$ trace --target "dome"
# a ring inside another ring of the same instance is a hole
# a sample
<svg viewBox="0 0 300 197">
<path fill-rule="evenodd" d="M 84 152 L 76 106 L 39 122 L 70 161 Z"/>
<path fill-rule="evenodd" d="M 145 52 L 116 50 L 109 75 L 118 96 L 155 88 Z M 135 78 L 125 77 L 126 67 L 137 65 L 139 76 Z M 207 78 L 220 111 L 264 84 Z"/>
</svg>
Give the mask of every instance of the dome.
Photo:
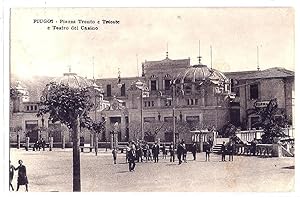
<svg viewBox="0 0 300 197">
<path fill-rule="evenodd" d="M 78 74 L 74 73 L 68 72 L 70 73 L 63 73 L 65 74 L 61 77 L 56 78 L 50 82 L 55 82 L 59 84 L 64 84 L 70 86 L 68 87 L 77 88 L 91 87 L 93 86 L 93 82 L 92 81 L 77 75 Z"/>
<path fill-rule="evenodd" d="M 217 84 L 222 83 L 229 83 L 229 79 L 222 73 L 219 71 L 215 69 L 211 69 L 207 67 L 207 66 L 200 63 L 200 64 L 189 67 L 185 70 L 179 73 L 173 82 L 177 83 L 175 84 L 182 83 L 180 84 L 187 83 L 199 83 L 207 81 L 210 81 Z"/>
</svg>

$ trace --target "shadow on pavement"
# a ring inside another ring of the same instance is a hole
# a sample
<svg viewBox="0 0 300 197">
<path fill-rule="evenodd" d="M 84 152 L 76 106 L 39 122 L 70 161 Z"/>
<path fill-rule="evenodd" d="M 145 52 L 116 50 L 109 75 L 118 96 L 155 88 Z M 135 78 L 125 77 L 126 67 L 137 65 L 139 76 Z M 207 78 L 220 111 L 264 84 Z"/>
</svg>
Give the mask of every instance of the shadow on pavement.
<svg viewBox="0 0 300 197">
<path fill-rule="evenodd" d="M 120 172 L 116 172 L 119 173 L 128 173 L 130 171 L 118 171 Z"/>
<path fill-rule="evenodd" d="M 282 169 L 295 169 L 295 166 L 289 166 L 287 167 L 282 167 Z"/>
</svg>

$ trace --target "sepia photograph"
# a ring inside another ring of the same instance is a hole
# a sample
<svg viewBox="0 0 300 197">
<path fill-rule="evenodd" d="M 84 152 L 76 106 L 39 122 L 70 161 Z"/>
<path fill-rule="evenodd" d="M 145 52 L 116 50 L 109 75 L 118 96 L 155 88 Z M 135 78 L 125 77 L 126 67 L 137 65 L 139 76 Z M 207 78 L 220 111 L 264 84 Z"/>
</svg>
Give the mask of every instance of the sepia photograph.
<svg viewBox="0 0 300 197">
<path fill-rule="evenodd" d="M 295 10 L 291 7 L 98 7 L 14 7 L 9 9 L 9 83 L 9 102 L 8 127 L 9 171 L 7 191 L 14 192 L 282 192 L 295 193 Z"/>
</svg>

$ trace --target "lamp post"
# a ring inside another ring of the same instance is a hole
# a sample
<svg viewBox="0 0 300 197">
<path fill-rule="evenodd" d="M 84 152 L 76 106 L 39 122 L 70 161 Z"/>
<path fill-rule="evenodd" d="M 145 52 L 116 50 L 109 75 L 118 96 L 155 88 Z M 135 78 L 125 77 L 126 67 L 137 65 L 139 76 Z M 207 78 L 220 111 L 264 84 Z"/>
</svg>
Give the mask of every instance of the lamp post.
<svg viewBox="0 0 300 197">
<path fill-rule="evenodd" d="M 172 96 L 173 97 L 169 98 L 166 99 L 172 101 L 172 111 L 173 127 L 173 153 L 174 151 L 173 157 L 173 161 L 175 161 L 175 154 L 176 138 L 176 120 L 175 111 L 176 103 L 175 105 L 176 100 L 176 96 L 175 92 L 176 88 L 175 80 L 174 80 L 171 85 L 172 87 Z"/>
<path fill-rule="evenodd" d="M 97 91 L 99 91 L 101 95 L 103 93 L 103 89 L 95 83 L 95 79 L 92 86 L 93 90 L 94 96 L 94 120 L 96 124 L 97 120 L 97 109 L 99 105 L 97 103 Z M 98 132 L 96 131 L 94 131 L 94 135 L 95 135 L 93 138 L 93 133 L 92 135 L 91 133 L 91 148 L 93 145 L 93 140 L 94 137 L 95 144 L 94 143 L 95 149 L 95 154 L 97 157 L 98 149 Z"/>
<path fill-rule="evenodd" d="M 143 141 L 144 139 L 144 129 L 143 122 L 144 124 L 143 117 L 143 92 L 146 91 L 147 91 L 147 87 L 146 87 L 145 83 L 141 82 L 143 81 L 138 80 L 135 84 L 136 86 L 140 91 L 140 103 L 141 111 L 140 109 L 141 123 L 141 137 Z"/>
</svg>

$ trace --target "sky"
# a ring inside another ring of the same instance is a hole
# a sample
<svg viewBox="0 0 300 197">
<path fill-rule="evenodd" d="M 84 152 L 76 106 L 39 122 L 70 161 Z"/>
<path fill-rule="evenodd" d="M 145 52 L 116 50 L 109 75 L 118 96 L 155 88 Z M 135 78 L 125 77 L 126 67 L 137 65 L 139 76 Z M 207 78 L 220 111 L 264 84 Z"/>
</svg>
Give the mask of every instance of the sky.
<svg viewBox="0 0 300 197">
<path fill-rule="evenodd" d="M 143 61 L 160 60 L 165 59 L 167 49 L 170 59 L 180 59 L 191 58 L 191 64 L 197 64 L 199 53 L 199 39 L 200 41 L 200 53 L 202 57 L 202 63 L 210 66 L 210 46 L 212 46 L 212 66 L 221 71 L 230 71 L 253 70 L 257 69 L 257 45 L 259 50 L 259 64 L 261 69 L 266 69 L 272 67 L 284 67 L 290 70 L 294 70 L 294 47 L 294 10 L 290 8 L 12 8 L 10 32 L 11 40 L 11 73 L 20 77 L 29 78 L 36 75 L 41 76 L 62 76 L 71 66 L 71 70 L 84 77 L 92 78 L 94 73 L 95 78 L 118 77 L 118 67 L 122 77 L 137 76 L 141 74 L 141 65 Z M 93 20 L 96 24 L 84 24 L 85 27 L 97 27 L 99 30 L 80 30 L 82 24 L 78 24 L 78 20 Z M 53 23 L 36 23 L 33 19 L 46 19 L 53 20 Z M 119 21 L 120 24 L 97 24 L 103 20 Z M 53 30 L 53 25 L 69 27 L 69 30 Z M 75 20 L 76 24 L 62 24 L 59 20 Z M 71 26 L 78 26 L 79 30 L 70 30 Z"/>
</svg>

